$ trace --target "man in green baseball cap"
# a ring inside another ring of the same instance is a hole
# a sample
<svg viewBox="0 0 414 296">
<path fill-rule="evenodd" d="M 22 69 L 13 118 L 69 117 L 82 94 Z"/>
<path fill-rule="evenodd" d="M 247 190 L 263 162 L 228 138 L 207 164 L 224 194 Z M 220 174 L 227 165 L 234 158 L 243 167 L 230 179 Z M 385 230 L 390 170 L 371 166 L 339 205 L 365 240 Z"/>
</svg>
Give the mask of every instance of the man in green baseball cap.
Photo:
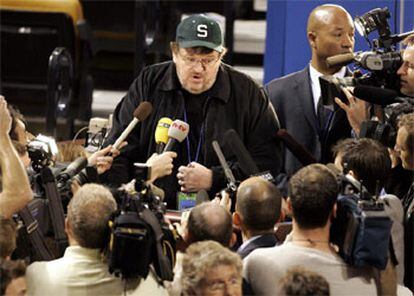
<svg viewBox="0 0 414 296">
<path fill-rule="evenodd" d="M 195 193 L 205 189 L 212 197 L 227 185 L 223 170 L 211 144 L 214 139 L 223 144 L 225 131 L 233 128 L 240 136 L 257 165 L 260 171 L 269 171 L 276 177 L 281 166 L 281 142 L 275 137 L 279 126 L 275 113 L 259 86 L 254 80 L 221 61 L 226 52 L 222 42 L 222 32 L 217 21 L 203 14 L 195 14 L 183 19 L 177 26 L 175 40 L 170 43 L 173 61 L 164 62 L 146 67 L 132 84 L 127 94 L 116 108 L 112 129 L 106 144 L 113 143 L 133 118 L 133 110 L 143 101 L 149 101 L 155 109 L 146 121 L 138 125 L 127 138 L 128 144 L 105 177 L 107 182 L 116 185 L 129 181 L 133 176 L 133 162 L 146 162 L 156 149 L 154 134 L 158 122 L 163 116 L 184 121 L 190 126 L 188 136 L 183 142 L 174 144 L 173 150 L 178 153 L 175 159 L 165 153 L 161 154 L 165 164 L 167 175 L 156 181 L 156 185 L 164 189 L 168 208 L 182 208 L 195 205 Z M 235 176 L 241 181 L 252 173 L 243 168 L 243 164 L 239 165 L 234 155 L 232 159 L 232 169 Z M 225 156 L 232 156 L 232 151 L 224 149 Z M 170 129 L 181 125 L 172 124 Z"/>
</svg>

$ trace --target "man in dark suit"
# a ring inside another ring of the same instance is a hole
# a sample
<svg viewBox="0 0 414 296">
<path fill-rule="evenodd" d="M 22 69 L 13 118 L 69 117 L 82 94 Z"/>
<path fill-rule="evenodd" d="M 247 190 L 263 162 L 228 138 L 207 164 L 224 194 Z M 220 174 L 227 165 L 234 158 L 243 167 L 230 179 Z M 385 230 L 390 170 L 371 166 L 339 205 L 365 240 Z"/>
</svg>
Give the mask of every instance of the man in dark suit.
<svg viewBox="0 0 414 296">
<path fill-rule="evenodd" d="M 328 67 L 326 63 L 327 58 L 334 55 L 352 52 L 354 47 L 354 28 L 352 19 L 348 12 L 340 6 L 328 4 L 314 8 L 309 17 L 307 27 L 307 35 L 312 53 L 311 63 L 303 70 L 269 82 L 264 88 L 267 93 L 278 115 L 281 127 L 285 129 L 319 161 L 324 162 L 332 161 L 330 147 L 340 139 L 351 136 L 351 130 L 345 113 L 339 108 L 328 108 L 323 106 L 319 100 L 321 92 L 318 78 L 323 75 L 333 75 L 339 77 L 343 77 L 350 74 L 346 67 Z M 284 169 L 286 174 L 290 176 L 303 166 L 289 150 L 284 152 Z"/>
<path fill-rule="evenodd" d="M 258 248 L 273 247 L 278 243 L 274 233 L 274 226 L 280 217 L 281 211 L 281 195 L 276 186 L 260 177 L 252 177 L 242 182 L 237 191 L 237 202 L 235 208 L 236 209 L 233 215 L 233 224 L 239 227 L 242 233 L 243 243 L 236 252 L 243 258 L 247 257 L 252 251 Z"/>
</svg>

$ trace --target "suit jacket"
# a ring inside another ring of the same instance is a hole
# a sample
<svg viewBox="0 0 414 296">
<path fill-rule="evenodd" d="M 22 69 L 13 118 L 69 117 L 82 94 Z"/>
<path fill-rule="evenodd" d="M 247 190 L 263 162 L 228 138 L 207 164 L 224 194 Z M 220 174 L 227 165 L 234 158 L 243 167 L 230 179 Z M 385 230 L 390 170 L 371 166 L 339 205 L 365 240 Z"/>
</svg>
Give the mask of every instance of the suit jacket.
<svg viewBox="0 0 414 296">
<path fill-rule="evenodd" d="M 248 256 L 251 252 L 258 248 L 262 248 L 271 247 L 275 246 L 278 242 L 275 235 L 272 233 L 268 234 L 264 234 L 250 242 L 242 249 L 238 248 L 237 252 L 241 257 L 243 259 Z"/>
<path fill-rule="evenodd" d="M 321 127 L 314 107 L 309 68 L 309 66 L 302 70 L 274 80 L 265 85 L 265 91 L 268 95 L 271 102 L 274 107 L 280 121 L 281 128 L 285 128 L 292 136 L 297 141 L 313 155 L 319 161 L 323 163 L 331 162 L 333 158 L 331 151 L 332 145 L 342 138 L 350 137 L 351 131 L 345 112 L 341 109 L 335 110 L 331 115 L 330 124 Z M 284 155 L 284 171 L 290 176 L 303 166 L 291 152 L 285 150 Z M 331 113 L 326 107 L 325 112 Z M 348 71 L 347 75 L 351 74 Z"/>
</svg>

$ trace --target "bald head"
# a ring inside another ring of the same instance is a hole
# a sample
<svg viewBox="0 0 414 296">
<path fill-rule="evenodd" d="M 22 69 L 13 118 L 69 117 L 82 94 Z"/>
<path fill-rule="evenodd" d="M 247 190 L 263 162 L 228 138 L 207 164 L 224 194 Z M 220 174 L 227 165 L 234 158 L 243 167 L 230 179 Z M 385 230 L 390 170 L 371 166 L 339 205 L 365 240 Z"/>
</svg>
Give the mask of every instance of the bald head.
<svg viewBox="0 0 414 296">
<path fill-rule="evenodd" d="M 187 228 L 188 228 L 189 242 L 187 243 L 192 243 L 198 241 L 211 240 L 216 241 L 227 247 L 229 246 L 232 234 L 232 223 L 231 216 L 222 206 L 212 203 L 203 203 L 193 208 L 190 213 Z"/>
<path fill-rule="evenodd" d="M 329 69 L 326 63 L 326 58 L 332 56 L 340 54 L 352 52 L 354 47 L 354 27 L 352 18 L 346 10 L 341 6 L 330 4 L 317 6 L 309 15 L 307 27 L 307 35 L 312 51 L 312 65 L 315 69 L 324 74 L 332 74 L 338 71 L 341 67 Z"/>
<path fill-rule="evenodd" d="M 240 184 L 237 193 L 237 197 L 236 210 L 239 214 L 245 227 L 253 231 L 266 231 L 273 228 L 273 227 L 280 217 L 281 207 L 281 194 L 275 185 L 259 177 L 251 177 Z"/>
<path fill-rule="evenodd" d="M 313 9 L 309 16 L 307 26 L 307 31 L 316 31 L 324 26 L 328 26 L 332 23 L 332 19 L 336 17 L 342 17 L 346 19 L 352 23 L 352 18 L 346 10 L 342 7 L 338 5 L 331 4 L 322 5 L 317 7 Z"/>
</svg>

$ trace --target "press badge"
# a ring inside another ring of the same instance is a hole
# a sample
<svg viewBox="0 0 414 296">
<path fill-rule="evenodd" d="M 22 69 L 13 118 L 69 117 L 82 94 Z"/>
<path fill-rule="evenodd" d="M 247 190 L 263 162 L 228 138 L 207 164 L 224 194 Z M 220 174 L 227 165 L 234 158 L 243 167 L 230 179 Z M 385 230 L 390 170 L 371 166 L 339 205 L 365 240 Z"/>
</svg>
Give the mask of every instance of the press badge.
<svg viewBox="0 0 414 296">
<path fill-rule="evenodd" d="M 189 193 L 179 192 L 177 193 L 177 197 L 178 203 L 177 201 L 178 206 L 178 210 L 183 210 L 191 208 L 195 206 L 196 204 L 196 193 Z"/>
</svg>

